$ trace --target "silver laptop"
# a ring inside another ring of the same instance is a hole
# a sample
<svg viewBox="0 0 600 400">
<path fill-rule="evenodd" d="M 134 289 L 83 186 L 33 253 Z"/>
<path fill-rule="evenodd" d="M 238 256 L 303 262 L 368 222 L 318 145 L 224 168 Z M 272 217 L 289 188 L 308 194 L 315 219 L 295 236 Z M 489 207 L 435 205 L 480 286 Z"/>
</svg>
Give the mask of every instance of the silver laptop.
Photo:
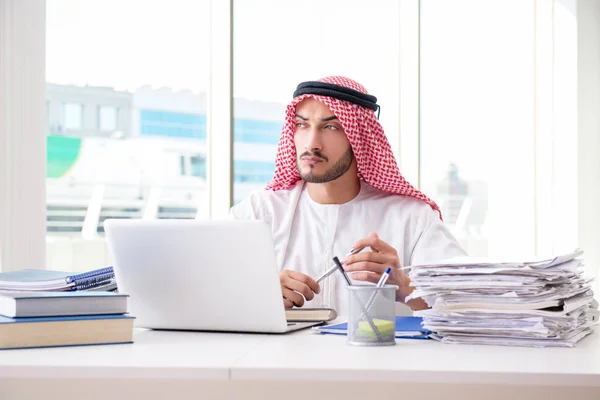
<svg viewBox="0 0 600 400">
<path fill-rule="evenodd" d="M 136 326 L 155 329 L 199 330 L 245 332 L 281 333 L 313 326 L 320 322 L 293 323 L 286 320 L 270 226 L 265 221 L 247 221 L 225 220 L 220 221 L 182 220 L 114 220 L 105 220 L 104 226 L 109 246 L 113 256 L 115 276 L 119 292 L 129 294 L 129 312 L 136 317 Z"/>
</svg>

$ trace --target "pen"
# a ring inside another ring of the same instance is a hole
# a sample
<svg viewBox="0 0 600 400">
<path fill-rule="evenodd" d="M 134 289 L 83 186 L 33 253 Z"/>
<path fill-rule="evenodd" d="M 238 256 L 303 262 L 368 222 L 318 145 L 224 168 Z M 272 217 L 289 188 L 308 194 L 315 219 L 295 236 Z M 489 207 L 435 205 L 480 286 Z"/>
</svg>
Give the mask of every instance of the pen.
<svg viewBox="0 0 600 400">
<path fill-rule="evenodd" d="M 375 325 L 372 319 L 368 313 L 359 296 L 354 291 L 352 292 L 355 297 L 356 302 L 359 304 L 363 312 L 362 316 L 366 317 L 371 328 L 376 335 L 379 342 L 383 340 L 380 333 L 378 329 Z M 341 263 L 337 257 L 333 257 L 333 260 L 337 267 L 339 269 L 347 283 L 348 286 L 353 286 L 351 281 L 347 275 Z"/>
<path fill-rule="evenodd" d="M 318 283 L 333 273 L 337 268 L 337 266 L 334 262 L 334 265 L 319 277 L 316 281 Z M 349 253 L 345 256 L 347 257 L 354 254 L 358 253 L 358 251 L 354 249 L 351 249 Z"/>
<path fill-rule="evenodd" d="M 349 286 L 353 286 L 343 267 L 341 263 L 337 257 L 334 257 L 333 259 L 336 266 L 341 272 L 348 285 Z"/>
<path fill-rule="evenodd" d="M 388 267 L 378 282 L 377 287 L 381 288 L 382 287 L 386 284 L 385 283 L 389 277 L 391 272 L 391 267 Z"/>
<path fill-rule="evenodd" d="M 385 284 L 390 275 L 391 271 L 391 267 L 388 267 L 384 273 L 381 277 L 376 286 L 378 288 L 382 288 Z M 366 310 L 369 311 L 377 295 L 378 291 L 374 291 L 370 298 L 369 299 L 366 306 Z"/>
</svg>

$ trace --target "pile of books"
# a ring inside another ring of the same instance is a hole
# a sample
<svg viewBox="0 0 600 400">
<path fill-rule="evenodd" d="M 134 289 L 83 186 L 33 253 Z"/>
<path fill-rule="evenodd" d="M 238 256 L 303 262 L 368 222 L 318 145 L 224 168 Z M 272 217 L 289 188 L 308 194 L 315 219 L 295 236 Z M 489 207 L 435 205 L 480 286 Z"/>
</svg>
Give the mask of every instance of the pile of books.
<svg viewBox="0 0 600 400">
<path fill-rule="evenodd" d="M 426 310 L 416 311 L 414 315 L 423 317 L 423 327 L 433 332 L 431 337 L 445 343 L 507 345 L 541 347 L 553 346 L 560 347 L 572 347 L 592 332 L 598 316 L 590 279 L 583 276 L 582 250 L 576 251 L 547 259 L 539 259 L 504 261 L 463 257 L 433 264 L 411 266 L 409 274 L 414 291 L 407 299 L 422 297 L 431 308 Z"/>
<path fill-rule="evenodd" d="M 79 274 L 42 270 L 28 270 L 0 273 L 0 349 L 87 345 L 133 343 L 134 317 L 128 314 L 128 295 L 115 292 L 114 271 L 111 267 Z"/>
</svg>

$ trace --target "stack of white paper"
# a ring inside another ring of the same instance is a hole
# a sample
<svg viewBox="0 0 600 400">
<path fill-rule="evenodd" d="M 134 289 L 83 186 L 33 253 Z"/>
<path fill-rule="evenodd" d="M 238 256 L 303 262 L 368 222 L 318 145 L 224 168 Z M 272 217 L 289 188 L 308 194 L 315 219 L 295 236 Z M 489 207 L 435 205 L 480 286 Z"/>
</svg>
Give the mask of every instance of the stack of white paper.
<svg viewBox="0 0 600 400">
<path fill-rule="evenodd" d="M 572 347 L 580 340 L 592 332 L 591 326 L 595 324 L 591 317 L 592 292 L 589 279 L 583 277 L 582 250 L 549 259 L 535 259 L 527 261 L 504 261 L 474 258 L 458 258 L 435 264 L 411 266 L 409 274 L 412 284 L 416 289 L 407 299 L 422 297 L 432 308 L 414 313 L 423 318 L 424 328 L 431 330 L 434 338 L 446 343 L 495 344 L 542 347 L 549 346 Z"/>
</svg>

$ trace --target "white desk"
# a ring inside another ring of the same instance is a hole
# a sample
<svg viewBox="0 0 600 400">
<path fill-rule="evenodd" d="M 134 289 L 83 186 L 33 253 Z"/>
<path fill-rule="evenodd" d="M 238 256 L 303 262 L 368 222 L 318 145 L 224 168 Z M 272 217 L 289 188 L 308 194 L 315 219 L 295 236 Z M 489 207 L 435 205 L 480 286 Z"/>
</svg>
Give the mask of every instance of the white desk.
<svg viewBox="0 0 600 400">
<path fill-rule="evenodd" d="M 575 349 L 540 349 L 484 346 L 444 345 L 434 341 L 400 340 L 392 347 L 368 348 L 347 346 L 344 336 L 317 335 L 307 330 L 286 335 L 263 335 L 187 332 L 140 331 L 135 334 L 133 345 L 96 346 L 2 351 L 0 355 L 0 399 L 117 399 L 121 398 L 286 399 L 312 399 L 318 396 L 332 396 L 336 398 L 431 399 L 600 399 L 600 331 L 585 339 Z"/>
</svg>

